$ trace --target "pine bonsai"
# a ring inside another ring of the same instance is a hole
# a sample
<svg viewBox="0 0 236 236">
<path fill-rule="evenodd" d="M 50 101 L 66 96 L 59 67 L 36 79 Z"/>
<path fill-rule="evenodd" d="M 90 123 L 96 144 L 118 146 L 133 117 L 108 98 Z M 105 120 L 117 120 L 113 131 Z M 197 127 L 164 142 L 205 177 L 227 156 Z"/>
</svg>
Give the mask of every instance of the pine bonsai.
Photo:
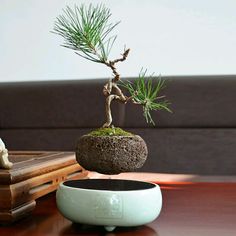
<svg viewBox="0 0 236 236">
<path fill-rule="evenodd" d="M 103 91 L 104 96 L 106 96 L 106 121 L 103 125 L 104 129 L 112 126 L 112 118 L 110 105 L 113 100 L 118 100 L 125 104 L 129 101 L 143 106 L 143 113 L 147 123 L 154 123 L 150 112 L 153 110 L 161 110 L 163 109 L 170 112 L 168 100 L 164 100 L 164 96 L 159 96 L 160 91 L 164 86 L 164 81 L 159 78 L 155 84 L 151 81 L 157 78 L 151 76 L 146 78 L 147 71 L 141 71 L 138 78 L 133 83 L 129 81 L 123 82 L 121 79 L 116 67 L 118 63 L 126 60 L 131 50 L 125 48 L 120 58 L 110 60 L 109 57 L 110 52 L 116 40 L 117 36 L 111 34 L 113 30 L 120 22 L 115 23 L 111 23 L 110 20 L 111 15 L 110 10 L 103 5 L 98 5 L 94 6 L 91 4 L 88 6 L 82 5 L 79 7 L 75 5 L 73 9 L 67 6 L 63 11 L 63 14 L 57 17 L 54 27 L 53 33 L 60 35 L 64 38 L 64 43 L 62 46 L 73 50 L 78 55 L 90 61 L 102 64 L 111 69 L 113 76 L 104 86 Z M 120 88 L 126 88 L 130 94 L 130 96 L 125 96 Z"/>
</svg>

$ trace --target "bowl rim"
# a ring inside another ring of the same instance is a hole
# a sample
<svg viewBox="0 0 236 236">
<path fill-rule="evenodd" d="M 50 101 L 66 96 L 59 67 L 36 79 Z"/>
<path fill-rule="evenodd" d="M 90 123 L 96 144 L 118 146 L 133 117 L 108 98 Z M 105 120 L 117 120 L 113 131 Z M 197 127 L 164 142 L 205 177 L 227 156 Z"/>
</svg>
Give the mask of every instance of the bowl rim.
<svg viewBox="0 0 236 236">
<path fill-rule="evenodd" d="M 85 192 L 87 191 L 91 192 L 108 193 L 120 193 L 137 192 L 148 191 L 152 191 L 155 189 L 159 189 L 160 191 L 160 186 L 157 184 L 152 182 L 136 180 L 122 179 L 104 179 L 100 178 L 102 179 L 87 179 L 71 180 L 67 180 L 63 182 L 60 183 L 59 186 L 61 188 L 73 190 L 81 190 Z M 98 181 L 100 180 L 105 181 L 107 180 L 120 182 L 119 181 L 135 182 L 147 184 L 151 186 L 152 187 L 146 188 L 135 189 L 129 190 L 117 190 L 101 189 L 97 189 L 87 188 L 68 186 L 64 184 L 67 182 L 72 182 L 77 181 L 75 182 L 88 181 Z"/>
</svg>

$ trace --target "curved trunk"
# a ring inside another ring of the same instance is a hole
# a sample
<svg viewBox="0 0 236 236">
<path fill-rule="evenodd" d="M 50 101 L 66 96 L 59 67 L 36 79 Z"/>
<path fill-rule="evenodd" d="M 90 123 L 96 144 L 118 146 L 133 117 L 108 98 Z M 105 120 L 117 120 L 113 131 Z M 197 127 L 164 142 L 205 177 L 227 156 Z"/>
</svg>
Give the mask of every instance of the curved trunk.
<svg viewBox="0 0 236 236">
<path fill-rule="evenodd" d="M 112 122 L 111 107 L 110 108 L 111 102 L 114 99 L 119 99 L 119 96 L 117 95 L 109 95 L 106 99 L 105 109 L 106 123 L 102 126 L 105 128 L 111 127 L 110 126 Z"/>
<path fill-rule="evenodd" d="M 127 57 L 129 53 L 130 49 L 125 49 L 123 55 L 122 53 L 122 57 L 112 61 L 104 62 L 105 65 L 111 68 L 112 72 L 113 72 L 114 78 L 107 83 L 105 85 L 103 88 L 103 93 L 106 97 L 107 95 L 105 107 L 106 123 L 104 124 L 103 125 L 104 128 L 107 128 L 111 126 L 112 122 L 111 107 L 110 108 L 111 102 L 112 100 L 117 99 L 124 103 L 126 103 L 130 98 L 125 97 L 121 90 L 116 83 L 116 82 L 120 80 L 120 75 L 117 71 L 115 65 L 116 63 L 124 61 Z M 112 93 L 112 89 L 114 94 L 110 94 Z"/>
</svg>

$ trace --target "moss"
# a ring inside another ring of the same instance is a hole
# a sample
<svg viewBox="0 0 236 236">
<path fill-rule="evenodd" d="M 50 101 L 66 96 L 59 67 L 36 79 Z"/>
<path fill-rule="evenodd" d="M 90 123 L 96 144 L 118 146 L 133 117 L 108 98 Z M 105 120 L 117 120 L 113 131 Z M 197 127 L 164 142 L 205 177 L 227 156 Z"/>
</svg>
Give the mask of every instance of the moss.
<svg viewBox="0 0 236 236">
<path fill-rule="evenodd" d="M 101 128 L 94 130 L 89 133 L 88 134 L 88 135 L 97 136 L 133 136 L 133 134 L 129 132 L 122 130 L 124 129 L 113 127 L 115 128 Z"/>
</svg>

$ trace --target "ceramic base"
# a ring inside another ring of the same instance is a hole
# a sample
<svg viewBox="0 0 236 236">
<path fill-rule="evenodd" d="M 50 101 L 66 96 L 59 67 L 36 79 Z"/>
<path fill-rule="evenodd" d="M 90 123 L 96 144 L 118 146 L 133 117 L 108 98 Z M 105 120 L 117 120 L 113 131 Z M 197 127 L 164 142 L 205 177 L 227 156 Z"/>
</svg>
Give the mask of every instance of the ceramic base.
<svg viewBox="0 0 236 236">
<path fill-rule="evenodd" d="M 62 215 L 73 222 L 92 225 L 103 225 L 107 231 L 113 231 L 117 226 L 130 227 L 143 225 L 151 222 L 157 218 L 161 210 L 162 204 L 162 197 L 160 189 L 158 185 L 146 182 L 116 179 L 87 179 L 85 180 L 76 180 L 66 181 L 60 184 L 56 194 L 57 198 L 57 206 Z"/>
</svg>

